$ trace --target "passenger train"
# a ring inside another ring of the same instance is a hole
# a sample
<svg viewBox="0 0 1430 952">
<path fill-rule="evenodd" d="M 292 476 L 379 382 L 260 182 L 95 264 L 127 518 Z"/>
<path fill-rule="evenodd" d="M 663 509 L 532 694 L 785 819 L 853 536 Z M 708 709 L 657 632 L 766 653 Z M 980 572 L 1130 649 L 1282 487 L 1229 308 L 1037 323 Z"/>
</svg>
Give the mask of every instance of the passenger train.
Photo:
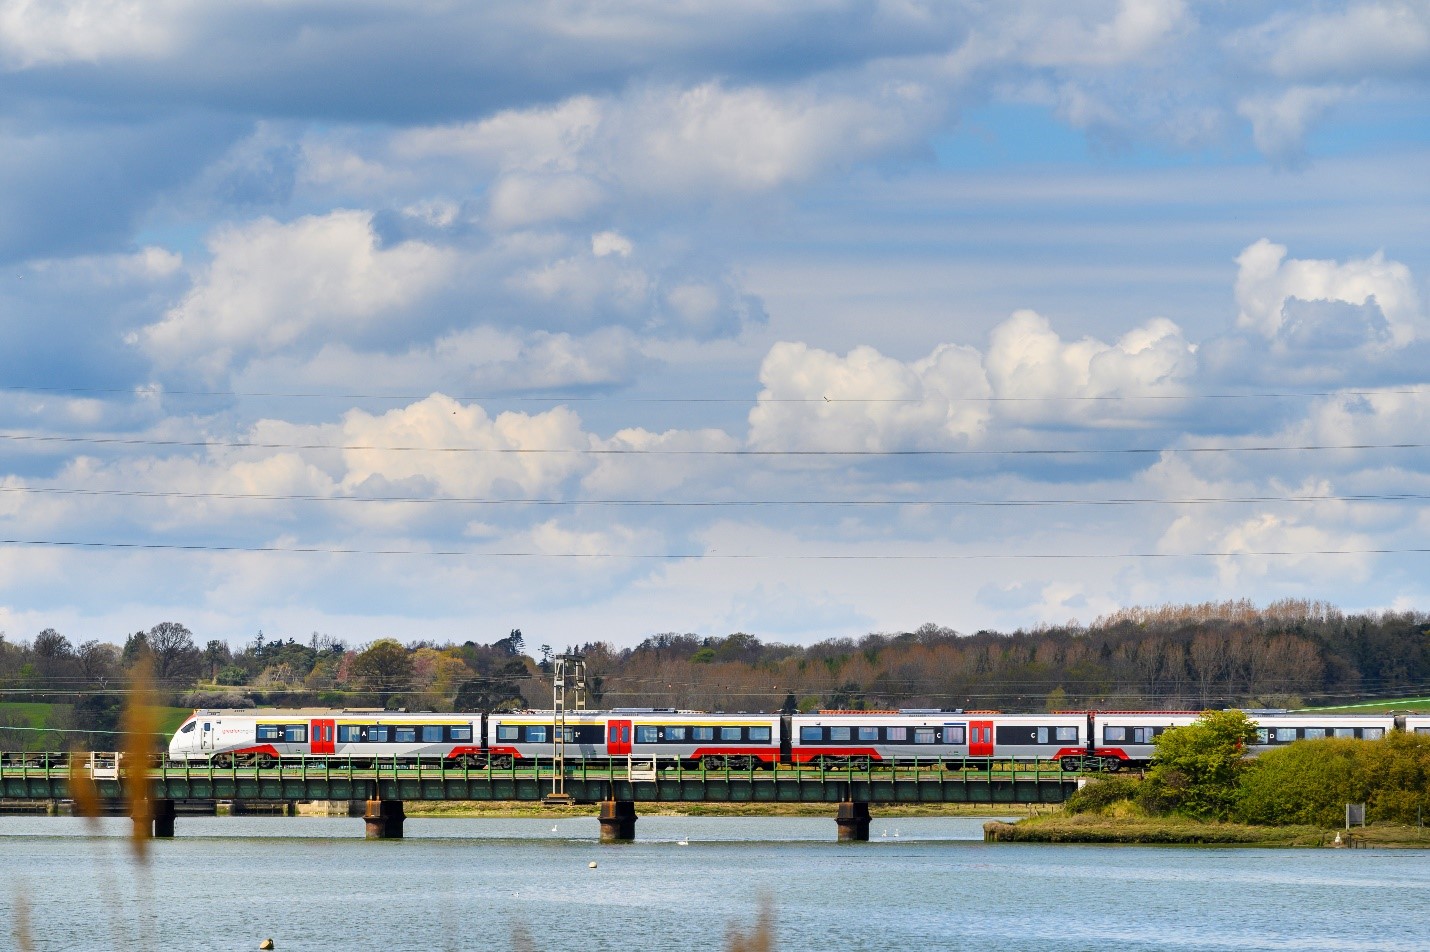
<svg viewBox="0 0 1430 952">
<path fill-rule="evenodd" d="M 810 766 L 857 769 L 914 763 L 958 770 L 1010 759 L 1057 761 L 1065 770 L 1116 770 L 1147 765 L 1153 755 L 1153 739 L 1167 729 L 1192 723 L 1200 712 L 1083 712 L 1040 714 L 929 710 L 873 711 L 825 711 L 803 714 L 723 714 L 647 708 L 566 712 L 563 756 L 603 764 L 632 758 L 667 766 L 741 769 Z M 168 746 L 170 759 L 219 765 L 271 764 L 290 757 L 337 757 L 366 763 L 376 760 L 458 764 L 474 768 L 519 766 L 555 756 L 553 712 L 530 711 L 481 714 L 417 713 L 365 710 L 198 710 L 183 723 Z M 1253 754 L 1301 739 L 1323 737 L 1378 739 L 1394 729 L 1430 735 L 1430 714 L 1360 715 L 1249 711 L 1259 730 Z"/>
</svg>

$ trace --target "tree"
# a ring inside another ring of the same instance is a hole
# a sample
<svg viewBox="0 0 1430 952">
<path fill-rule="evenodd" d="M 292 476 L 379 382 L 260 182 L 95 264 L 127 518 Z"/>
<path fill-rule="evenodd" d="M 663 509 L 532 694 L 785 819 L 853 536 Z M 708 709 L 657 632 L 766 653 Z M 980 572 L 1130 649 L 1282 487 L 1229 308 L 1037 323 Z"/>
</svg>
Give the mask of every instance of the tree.
<svg viewBox="0 0 1430 952">
<path fill-rule="evenodd" d="M 1148 779 L 1148 803 L 1201 820 L 1223 820 L 1229 815 L 1236 802 L 1239 782 L 1245 766 L 1244 753 L 1257 739 L 1256 724 L 1240 710 L 1205 712 L 1191 725 L 1169 729 L 1154 739 L 1154 760 Z"/>
<path fill-rule="evenodd" d="M 154 679 L 160 684 L 191 680 L 198 675 L 202 661 L 201 652 L 193 642 L 192 633 L 184 625 L 173 622 L 162 622 L 150 629 L 145 639 L 153 660 Z"/>
<path fill-rule="evenodd" d="M 412 688 L 413 663 L 406 649 L 394 639 L 379 639 L 354 656 L 347 675 L 357 689 L 373 695 L 382 706 L 388 706 L 398 695 Z"/>
<path fill-rule="evenodd" d="M 514 657 L 523 653 L 524 647 L 524 639 L 520 629 L 512 629 L 508 636 L 495 642 L 492 647 L 503 653 Z"/>
</svg>

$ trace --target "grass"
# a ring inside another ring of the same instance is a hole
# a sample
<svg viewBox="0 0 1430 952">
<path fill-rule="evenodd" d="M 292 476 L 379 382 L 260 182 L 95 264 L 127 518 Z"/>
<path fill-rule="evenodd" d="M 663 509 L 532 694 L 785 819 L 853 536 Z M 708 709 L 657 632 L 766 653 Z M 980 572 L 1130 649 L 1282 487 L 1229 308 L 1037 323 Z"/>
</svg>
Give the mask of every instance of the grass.
<svg viewBox="0 0 1430 952">
<path fill-rule="evenodd" d="M 990 842 L 1081 843 L 1176 845 L 1234 845 L 1268 847 L 1330 847 L 1339 831 L 1345 845 L 1361 847 L 1401 848 L 1430 848 L 1430 830 L 1393 823 L 1379 823 L 1348 832 L 1313 826 L 1263 826 L 1246 824 L 1202 822 L 1180 817 L 1150 817 L 1137 815 L 1131 810 L 1110 810 L 1100 814 L 1052 814 L 1028 819 L 1016 824 L 995 821 L 984 824 L 985 839 Z"/>
<path fill-rule="evenodd" d="M 80 735 L 69 735 L 62 726 L 72 723 L 73 705 L 36 702 L 0 702 L 0 732 L 6 727 L 25 728 L 23 734 L 36 739 L 36 743 L 21 743 L 27 749 L 60 749 L 68 746 L 70 740 Z M 150 709 L 157 730 L 163 733 L 166 739 L 173 734 L 192 711 L 188 708 L 156 706 Z M 95 749 L 112 749 L 121 745 L 118 737 L 100 734 L 87 736 L 88 746 Z M 53 733 L 34 733 L 37 731 L 53 731 Z"/>
<path fill-rule="evenodd" d="M 1329 707 L 1303 708 L 1303 712 L 1328 713 L 1384 713 L 1396 711 L 1430 712 L 1430 698 L 1410 698 L 1412 699 L 1379 700 Z"/>
<path fill-rule="evenodd" d="M 708 803 L 638 802 L 637 813 L 643 816 L 722 817 L 763 816 L 832 818 L 837 807 L 836 803 Z M 592 805 L 549 807 L 529 802 L 447 801 L 406 801 L 405 810 L 408 817 L 454 817 L 527 818 L 532 817 L 583 818 L 594 816 Z M 1025 817 L 1048 808 L 1035 805 L 930 804 L 872 804 L 871 811 L 876 818 L 919 817 Z"/>
</svg>

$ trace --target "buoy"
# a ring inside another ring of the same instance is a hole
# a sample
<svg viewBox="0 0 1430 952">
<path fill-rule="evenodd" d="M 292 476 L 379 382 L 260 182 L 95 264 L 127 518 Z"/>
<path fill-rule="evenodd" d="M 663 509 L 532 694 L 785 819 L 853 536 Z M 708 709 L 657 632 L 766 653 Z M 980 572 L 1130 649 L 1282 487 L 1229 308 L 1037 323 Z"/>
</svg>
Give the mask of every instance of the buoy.
<svg viewBox="0 0 1430 952">
<path fill-rule="evenodd" d="M 260 950 L 271 950 L 275 949 L 275 944 L 273 938 L 265 938 L 260 942 L 259 947 Z"/>
<path fill-rule="evenodd" d="M 588 868 L 593 869 L 599 868 L 597 862 L 592 861 L 588 863 Z"/>
</svg>

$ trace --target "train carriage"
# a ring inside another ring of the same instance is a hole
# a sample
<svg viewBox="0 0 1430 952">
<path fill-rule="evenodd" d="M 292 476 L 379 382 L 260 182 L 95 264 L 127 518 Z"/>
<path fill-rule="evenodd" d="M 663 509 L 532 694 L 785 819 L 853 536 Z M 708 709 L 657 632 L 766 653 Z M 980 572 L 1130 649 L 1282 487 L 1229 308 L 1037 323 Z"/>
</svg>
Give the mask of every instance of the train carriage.
<svg viewBox="0 0 1430 952">
<path fill-rule="evenodd" d="M 1261 753 L 1299 740 L 1332 737 L 1371 740 L 1380 739 L 1388 732 L 1396 729 L 1396 718 L 1390 715 L 1359 715 L 1248 711 L 1248 715 L 1258 724 L 1258 740 L 1252 749 L 1252 753 Z"/>
<path fill-rule="evenodd" d="M 652 760 L 665 766 L 679 761 L 689 766 L 701 765 L 713 769 L 774 765 L 781 755 L 779 715 L 724 715 L 690 711 L 647 709 L 618 709 L 608 712 L 568 712 L 566 716 L 565 756 L 601 762 L 630 758 Z M 491 713 L 487 725 L 488 749 L 495 765 L 555 756 L 552 712 Z"/>
<path fill-rule="evenodd" d="M 442 760 L 459 759 L 467 763 L 482 763 L 480 715 L 315 709 L 293 710 L 198 710 L 180 726 L 169 746 L 169 757 L 182 761 L 207 760 L 221 766 L 240 763 L 271 764 L 286 757 L 329 756 L 365 759 Z"/>
<path fill-rule="evenodd" d="M 791 763 L 864 768 L 873 764 L 909 761 L 935 762 L 958 767 L 1004 758 L 1049 760 L 1083 756 L 1087 716 L 1075 714 L 1020 715 L 907 710 L 896 712 L 829 711 L 791 717 Z"/>
</svg>

